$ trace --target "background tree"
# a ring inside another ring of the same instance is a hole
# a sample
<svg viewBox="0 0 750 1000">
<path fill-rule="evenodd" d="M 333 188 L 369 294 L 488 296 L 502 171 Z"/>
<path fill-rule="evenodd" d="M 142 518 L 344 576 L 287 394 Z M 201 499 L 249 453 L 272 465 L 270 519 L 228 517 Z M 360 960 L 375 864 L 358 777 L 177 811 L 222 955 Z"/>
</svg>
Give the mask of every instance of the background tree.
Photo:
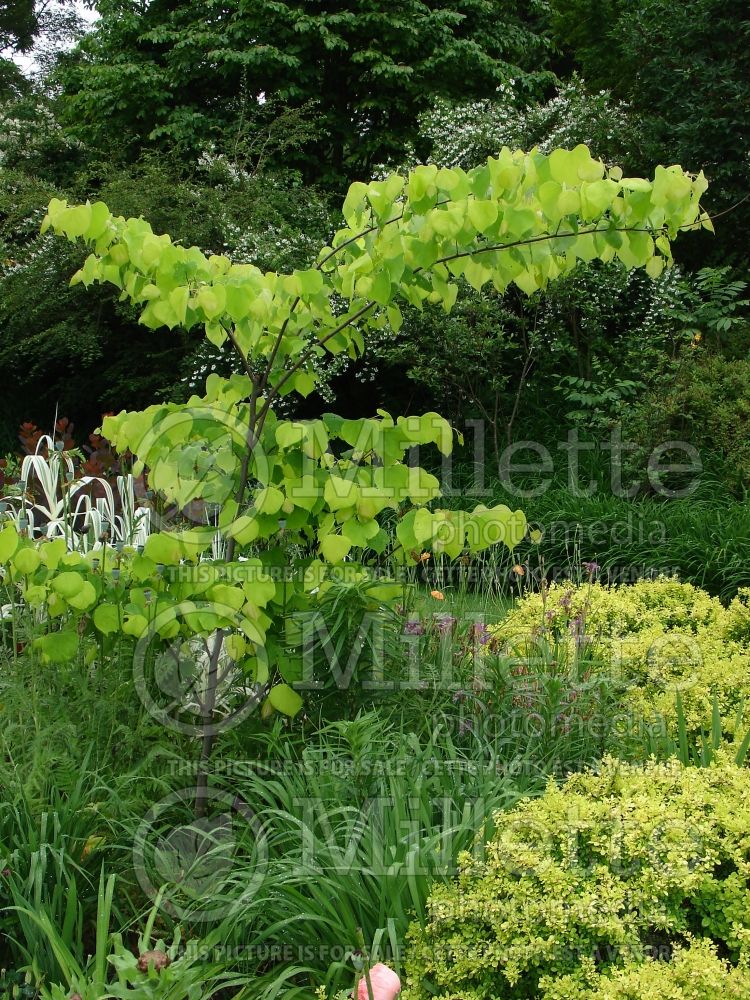
<svg viewBox="0 0 750 1000">
<path fill-rule="evenodd" d="M 28 50 L 33 43 L 35 31 L 34 5 L 33 0 L 1 0 L 0 5 L 0 93 L 6 94 L 15 92 L 23 82 L 23 77 L 13 58 L 14 54 Z"/>
<path fill-rule="evenodd" d="M 682 163 L 686 169 L 703 169 L 711 182 L 711 210 L 725 210 L 746 197 L 750 180 L 750 17 L 746 9 L 730 0 L 697 0 L 686 5 L 662 0 L 551 0 L 552 24 L 557 39 L 572 65 L 580 68 L 589 86 L 610 88 L 615 96 L 628 101 L 639 117 L 642 140 L 640 150 L 631 150 L 632 169 L 638 170 L 646 163 Z M 689 250 L 702 263 L 708 251 L 716 259 L 744 255 L 744 233 L 750 220 L 750 202 L 746 201 L 722 221 L 716 241 L 698 241 Z"/>
<path fill-rule="evenodd" d="M 146 5 L 130 0 L 101 0 L 97 25 L 59 70 L 65 118 L 70 128 L 100 145 L 115 146 L 132 157 L 146 144 L 177 146 L 192 152 L 212 139 L 235 146 L 265 119 L 263 100 L 297 109 L 315 100 L 321 136 L 305 150 L 304 165 L 308 176 L 366 173 L 374 163 L 399 156 L 407 140 L 415 138 L 417 113 L 426 108 L 434 95 L 457 97 L 486 94 L 511 78 L 523 98 L 532 96 L 553 77 L 543 71 L 550 45 L 541 31 L 547 3 L 535 0 L 522 11 L 508 0 L 406 0 L 396 6 L 387 0 L 355 0 L 341 5 L 319 0 L 253 0 L 182 2 L 156 0 Z"/>
<path fill-rule="evenodd" d="M 0 96 L 28 89 L 28 80 L 21 71 L 14 57 L 26 55 L 35 49 L 35 61 L 40 67 L 49 62 L 53 54 L 79 36 L 83 32 L 84 22 L 76 0 L 0 0 Z"/>
</svg>

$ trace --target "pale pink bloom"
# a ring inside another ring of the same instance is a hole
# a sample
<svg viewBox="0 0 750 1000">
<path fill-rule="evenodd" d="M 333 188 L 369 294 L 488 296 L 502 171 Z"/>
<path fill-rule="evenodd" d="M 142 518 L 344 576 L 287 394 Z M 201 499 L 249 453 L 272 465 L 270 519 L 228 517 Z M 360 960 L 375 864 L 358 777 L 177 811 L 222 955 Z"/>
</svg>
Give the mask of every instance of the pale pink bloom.
<svg viewBox="0 0 750 1000">
<path fill-rule="evenodd" d="M 401 984 L 398 974 L 382 963 L 378 963 L 370 969 L 370 977 L 373 1000 L 395 1000 L 401 989 Z M 367 982 L 363 974 L 358 986 L 358 1000 L 369 1000 Z"/>
</svg>

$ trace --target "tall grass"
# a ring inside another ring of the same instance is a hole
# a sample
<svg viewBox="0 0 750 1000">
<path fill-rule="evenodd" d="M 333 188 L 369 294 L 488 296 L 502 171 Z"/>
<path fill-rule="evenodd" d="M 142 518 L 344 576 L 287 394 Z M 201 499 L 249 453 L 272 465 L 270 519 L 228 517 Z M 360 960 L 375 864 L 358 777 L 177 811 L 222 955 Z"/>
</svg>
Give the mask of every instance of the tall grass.
<svg viewBox="0 0 750 1000">
<path fill-rule="evenodd" d="M 89 772 L 82 772 L 73 785 L 62 791 L 52 784 L 48 801 L 42 807 L 27 797 L 16 773 L 3 771 L 2 780 L 6 798 L 0 804 L 0 859 L 4 875 L 0 889 L 0 905 L 6 908 L 0 916 L 0 926 L 4 930 L 3 965 L 21 963 L 32 968 L 36 979 L 54 982 L 60 971 L 52 945 L 33 915 L 44 915 L 57 928 L 61 939 L 70 952 L 82 959 L 85 951 L 86 915 L 96 903 L 96 877 L 90 868 L 95 844 L 103 843 L 107 836 L 106 820 L 92 805 L 110 794 L 110 789 L 92 782 Z"/>
<path fill-rule="evenodd" d="M 738 709 L 730 732 L 726 731 L 722 721 L 718 695 L 713 696 L 711 722 L 696 738 L 689 733 L 681 697 L 678 691 L 676 698 L 676 732 L 670 735 L 665 726 L 653 726 L 650 731 L 644 734 L 641 752 L 635 756 L 644 759 L 653 755 L 659 759 L 676 758 L 685 766 L 709 767 L 715 759 L 719 748 L 729 752 L 738 766 L 742 766 L 750 762 L 750 721 L 743 705 Z"/>
<path fill-rule="evenodd" d="M 261 818 L 262 878 L 250 899 L 242 896 L 257 874 L 258 856 L 249 866 L 237 851 L 229 877 L 211 887 L 212 906 L 225 899 L 233 928 L 223 944 L 239 970 L 255 970 L 254 998 L 312 998 L 316 985 L 338 990 L 350 984 L 352 969 L 346 954 L 356 949 L 360 928 L 372 954 L 398 965 L 405 932 L 412 919 L 421 919 L 432 883 L 454 877 L 459 852 L 480 850 L 493 829 L 493 814 L 513 804 L 523 792 L 541 789 L 542 782 L 524 787 L 506 774 L 490 747 L 459 747 L 444 729 L 436 729 L 429 740 L 401 731 L 380 714 L 370 713 L 324 727 L 304 744 L 271 736 L 255 761 L 233 761 L 234 774 L 216 782 Z"/>
<path fill-rule="evenodd" d="M 603 580 L 625 583 L 662 573 L 672 574 L 703 588 L 725 601 L 731 599 L 740 587 L 750 586 L 750 501 L 732 498 L 719 485 L 706 479 L 692 496 L 672 499 L 647 496 L 630 499 L 601 490 L 590 496 L 578 496 L 564 485 L 554 484 L 538 497 L 519 498 L 512 495 L 497 482 L 490 485 L 491 496 L 481 498 L 485 504 L 503 503 L 524 510 L 529 522 L 543 533 L 540 543 L 523 542 L 513 554 L 513 561 L 526 565 L 529 584 L 535 575 L 582 580 L 584 576 L 583 563 L 598 563 Z M 506 560 L 497 573 L 497 587 L 510 594 L 517 583 Z M 475 499 L 469 496 L 454 499 L 455 506 L 471 506 Z M 493 566 L 489 566 L 487 576 L 492 578 Z"/>
</svg>

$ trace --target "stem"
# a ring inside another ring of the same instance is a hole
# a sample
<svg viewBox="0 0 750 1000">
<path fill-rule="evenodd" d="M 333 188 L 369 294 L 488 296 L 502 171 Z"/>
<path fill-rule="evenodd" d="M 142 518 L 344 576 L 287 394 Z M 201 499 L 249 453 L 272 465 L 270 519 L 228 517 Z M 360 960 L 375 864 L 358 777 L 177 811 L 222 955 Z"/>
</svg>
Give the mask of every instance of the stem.
<svg viewBox="0 0 750 1000">
<path fill-rule="evenodd" d="M 249 476 L 249 466 L 251 455 L 259 440 L 260 428 L 256 427 L 256 418 L 255 414 L 256 404 L 255 399 L 251 399 L 250 412 L 248 423 L 248 430 L 246 438 L 240 473 L 240 479 L 235 499 L 239 507 L 243 502 Z M 236 538 L 230 538 L 227 543 L 226 562 L 233 562 L 236 545 Z"/>
<path fill-rule="evenodd" d="M 404 214 L 403 210 L 399 214 L 386 222 L 380 227 L 377 225 L 373 225 L 344 241 L 337 247 L 333 249 L 327 254 L 315 265 L 316 269 L 320 269 L 331 259 L 347 247 L 355 243 L 359 240 L 380 229 L 402 220 Z M 441 203 L 446 204 L 447 202 Z"/>
<path fill-rule="evenodd" d="M 216 632 L 215 643 L 210 655 L 205 698 L 201 707 L 201 718 L 203 726 L 203 736 L 196 785 L 196 793 L 195 810 L 197 819 L 206 815 L 208 784 L 208 767 L 212 753 L 216 734 L 214 726 L 214 714 L 216 699 L 218 671 L 218 663 L 224 637 L 224 630 L 220 628 Z"/>
<path fill-rule="evenodd" d="M 281 327 L 268 361 L 266 368 L 261 378 L 259 389 L 261 393 L 266 387 L 271 373 L 272 367 L 277 355 L 292 316 L 297 306 L 301 300 L 300 296 L 297 296 L 292 304 L 287 317 L 284 321 Z"/>
<path fill-rule="evenodd" d="M 375 301 L 369 301 L 345 321 L 332 330 L 321 339 L 304 351 L 293 367 L 287 370 L 281 380 L 272 389 L 265 401 L 258 417 L 260 430 L 262 427 L 273 400 L 278 397 L 280 388 L 288 382 L 308 361 L 312 353 L 314 346 L 322 346 L 353 323 L 376 305 Z"/>
<path fill-rule="evenodd" d="M 249 476 L 249 466 L 251 454 L 259 440 L 262 424 L 257 427 L 257 404 L 263 385 L 267 379 L 270 368 L 270 362 L 260 380 L 254 378 L 248 369 L 248 373 L 253 385 L 249 403 L 248 428 L 245 441 L 245 448 L 242 460 L 240 475 L 240 480 L 235 498 L 238 506 L 242 504 Z M 226 558 L 228 562 L 233 561 L 236 544 L 235 538 L 230 538 L 227 544 Z M 232 341 L 243 360 L 244 356 L 234 337 Z"/>
<path fill-rule="evenodd" d="M 503 244 L 493 244 L 448 255 L 435 261 L 429 268 L 424 267 L 415 269 L 414 273 L 429 270 L 439 264 L 458 259 L 475 256 L 488 252 L 493 252 L 553 240 L 558 238 L 577 237 L 592 234 L 612 231 L 620 233 L 625 232 L 644 232 L 650 234 L 665 230 L 662 226 L 660 230 L 644 227 L 617 227 L 612 230 L 596 226 L 587 230 L 582 230 L 577 233 L 545 233 L 535 237 L 526 238 Z"/>
<path fill-rule="evenodd" d="M 374 995 L 370 972 L 370 956 L 369 951 L 365 944 L 364 935 L 362 928 L 357 928 L 357 936 L 359 947 L 363 960 L 363 973 L 367 988 L 368 1000 L 374 1000 Z"/>
<path fill-rule="evenodd" d="M 249 363 L 248 359 L 237 340 L 234 330 L 230 326 L 226 326 L 222 325 L 234 349 L 240 358 L 244 369 L 253 384 L 256 380 Z"/>
<path fill-rule="evenodd" d="M 514 399 L 514 404 L 507 425 L 507 441 L 509 448 L 512 442 L 512 436 L 513 426 L 519 409 L 521 397 L 526 379 L 533 364 L 533 360 L 534 344 L 527 341 L 527 350 Z"/>
</svg>

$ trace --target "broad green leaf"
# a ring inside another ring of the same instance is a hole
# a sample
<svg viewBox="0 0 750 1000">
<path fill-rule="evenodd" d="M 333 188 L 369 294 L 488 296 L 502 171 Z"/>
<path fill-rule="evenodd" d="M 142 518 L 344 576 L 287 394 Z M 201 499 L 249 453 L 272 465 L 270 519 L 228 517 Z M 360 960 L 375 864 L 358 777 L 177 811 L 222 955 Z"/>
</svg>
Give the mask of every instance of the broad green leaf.
<svg viewBox="0 0 750 1000">
<path fill-rule="evenodd" d="M 12 559 L 12 563 L 17 571 L 24 575 L 29 575 L 35 572 L 37 568 L 41 565 L 41 558 L 37 549 L 32 546 L 27 546 L 16 552 Z"/>
<path fill-rule="evenodd" d="M 122 628 L 124 634 L 132 636 L 136 638 L 140 638 L 147 633 L 149 626 L 148 620 L 144 615 L 136 614 L 129 614 L 124 617 Z"/>
<path fill-rule="evenodd" d="M 421 544 L 427 540 L 432 538 L 434 530 L 434 517 L 431 511 L 422 508 L 416 511 L 412 525 L 413 535 L 417 543 Z"/>
<path fill-rule="evenodd" d="M 275 431 L 275 437 L 278 444 L 282 449 L 287 449 L 300 444 L 304 441 L 307 435 L 307 430 L 304 424 L 286 421 L 278 424 Z"/>
<path fill-rule="evenodd" d="M 77 632 L 67 631 L 59 631 L 33 639 L 32 647 L 40 653 L 43 660 L 52 663 L 65 663 L 75 658 L 79 645 L 79 638 Z"/>
<path fill-rule="evenodd" d="M 320 541 L 320 550 L 323 557 L 329 563 L 338 563 L 346 557 L 351 549 L 352 543 L 350 539 L 340 535 L 328 534 Z"/>
<path fill-rule="evenodd" d="M 243 515 L 232 522 L 225 530 L 226 538 L 235 539 L 237 543 L 243 546 L 251 543 L 259 537 L 260 531 L 259 525 L 257 519 L 248 515 Z"/>
<path fill-rule="evenodd" d="M 246 597 L 244 592 L 241 588 L 225 584 L 215 584 L 207 593 L 207 598 L 223 609 L 235 612 L 242 608 L 246 601 Z"/>
<path fill-rule="evenodd" d="M 379 527 L 376 521 L 368 521 L 363 523 L 355 517 L 346 521 L 342 527 L 342 532 L 343 536 L 351 541 L 352 545 L 364 548 L 368 546 L 369 541 L 379 532 Z"/>
<path fill-rule="evenodd" d="M 303 698 L 287 684 L 278 684 L 271 688 L 267 699 L 275 710 L 287 716 L 292 717 L 298 714 L 303 704 Z"/>
<path fill-rule="evenodd" d="M 108 604 L 100 604 L 95 610 L 93 614 L 93 619 L 95 627 L 104 634 L 112 634 L 118 632 L 120 628 L 120 619 L 119 610 L 116 605 Z"/>
<path fill-rule="evenodd" d="M 78 206 L 65 209 L 60 215 L 58 219 L 58 224 L 71 239 L 78 237 L 82 237 L 86 235 L 92 223 L 92 210 L 90 204 Z"/>
<path fill-rule="evenodd" d="M 300 371 L 294 377 L 293 382 L 293 386 L 296 392 L 305 397 L 309 396 L 311 392 L 315 389 L 316 381 L 315 377 L 310 372 Z"/>
<path fill-rule="evenodd" d="M 76 593 L 66 598 L 69 605 L 77 610 L 82 611 L 90 610 L 96 602 L 97 598 L 97 594 L 95 589 L 91 582 L 84 580 L 81 589 Z"/>
<path fill-rule="evenodd" d="M 284 496 L 280 489 L 273 486 L 269 486 L 259 491 L 255 496 L 255 507 L 259 514 L 272 515 L 277 513 L 281 508 L 284 502 Z"/>
<path fill-rule="evenodd" d="M 215 284 L 211 286 L 205 284 L 199 289 L 196 297 L 197 305 L 201 309 L 209 320 L 213 320 L 222 315 L 226 308 L 226 287 L 221 284 Z"/>
<path fill-rule="evenodd" d="M 14 524 L 6 524 L 0 531 L 0 562 L 6 563 L 10 560 L 17 548 L 19 543 L 19 536 Z"/>
<path fill-rule="evenodd" d="M 66 553 L 67 549 L 65 541 L 60 538 L 43 542 L 39 547 L 39 553 L 42 563 L 51 570 L 55 570 Z"/>
<path fill-rule="evenodd" d="M 403 317 L 400 308 L 397 306 L 392 305 L 387 308 L 387 316 L 389 324 L 394 333 L 398 333 L 403 325 Z"/>
<path fill-rule="evenodd" d="M 354 506 L 358 501 L 360 494 L 360 488 L 355 482 L 331 475 L 326 481 L 324 489 L 324 498 L 329 508 L 334 511 Z"/>
<path fill-rule="evenodd" d="M 367 185 L 362 182 L 354 182 L 349 189 L 343 205 L 343 214 L 348 223 L 361 208 L 367 193 Z"/>
<path fill-rule="evenodd" d="M 304 271 L 296 271 L 295 273 L 299 281 L 300 288 L 303 295 L 310 296 L 319 294 L 324 289 L 324 278 L 322 272 L 316 269 L 312 269 Z"/>
<path fill-rule="evenodd" d="M 144 556 L 157 564 L 170 565 L 176 565 L 180 562 L 181 554 L 180 546 L 176 539 L 168 531 L 150 535 L 145 543 Z"/>
<path fill-rule="evenodd" d="M 68 601 L 83 591 L 85 580 L 81 574 L 73 571 L 59 573 L 52 581 L 51 584 L 52 589 L 59 595 Z"/>
</svg>

